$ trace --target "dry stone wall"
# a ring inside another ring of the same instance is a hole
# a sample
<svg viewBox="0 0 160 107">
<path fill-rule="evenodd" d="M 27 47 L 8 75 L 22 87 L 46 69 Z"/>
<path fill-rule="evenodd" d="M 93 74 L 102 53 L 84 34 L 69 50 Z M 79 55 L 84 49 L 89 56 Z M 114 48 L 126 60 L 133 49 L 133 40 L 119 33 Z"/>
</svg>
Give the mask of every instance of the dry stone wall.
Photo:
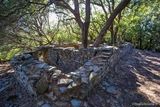
<svg viewBox="0 0 160 107">
<path fill-rule="evenodd" d="M 84 65 L 84 63 L 88 61 L 90 59 L 99 54 L 103 52 L 111 52 L 112 54 L 113 48 L 114 47 L 108 46 L 102 46 L 104 47 L 95 48 L 91 47 L 87 49 L 76 49 L 70 48 L 54 47 L 44 47 L 38 51 L 47 51 L 45 52 L 44 53 L 42 59 L 45 62 L 50 65 L 56 66 L 59 69 L 66 73 L 75 71 L 75 70 Z M 38 52 L 41 53 L 43 52 Z"/>
<path fill-rule="evenodd" d="M 74 98 L 80 99 L 84 99 L 93 88 L 96 85 L 105 77 L 110 70 L 114 69 L 115 64 L 118 63 L 119 59 L 127 54 L 131 51 L 132 51 L 132 47 L 131 44 L 125 44 L 119 48 L 113 47 L 103 46 L 105 47 L 93 48 L 76 50 L 65 48 L 47 48 L 49 49 L 45 55 L 46 55 L 48 59 L 43 61 L 47 61 L 45 62 L 38 60 L 32 54 L 26 53 L 17 56 L 12 59 L 11 64 L 15 71 L 15 77 L 23 87 L 27 90 L 29 94 L 33 96 L 44 95 L 49 99 L 53 101 L 58 100 L 56 99 L 63 101 L 69 101 Z"/>
</svg>

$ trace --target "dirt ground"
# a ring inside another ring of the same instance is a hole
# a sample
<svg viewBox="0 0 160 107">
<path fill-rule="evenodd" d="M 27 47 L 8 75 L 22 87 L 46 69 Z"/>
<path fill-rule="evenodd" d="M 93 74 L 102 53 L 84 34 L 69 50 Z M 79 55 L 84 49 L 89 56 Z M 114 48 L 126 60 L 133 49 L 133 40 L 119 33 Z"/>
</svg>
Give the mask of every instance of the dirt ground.
<svg viewBox="0 0 160 107">
<path fill-rule="evenodd" d="M 121 59 L 119 63 L 115 69 L 115 72 L 110 72 L 102 83 L 102 84 L 97 87 L 92 94 L 88 99 L 89 104 L 90 104 L 94 107 L 160 107 L 160 53 L 159 53 L 148 51 L 137 50 L 135 49 L 131 54 Z M 105 90 L 112 89 L 110 88 L 103 88 L 107 85 L 104 86 L 103 83 L 108 85 L 109 84 L 111 88 L 113 89 L 109 92 Z M 119 94 L 114 94 L 117 92 Z"/>
<path fill-rule="evenodd" d="M 138 51 L 133 55 L 136 57 L 132 57 L 137 60 L 138 60 L 136 65 L 135 66 L 134 74 L 136 75 L 138 84 L 139 84 L 139 87 L 137 87 L 138 92 L 141 93 L 152 102 L 156 104 L 160 104 L 160 53 L 155 53 L 147 51 L 146 52 L 142 51 Z"/>
<path fill-rule="evenodd" d="M 85 99 L 86 105 L 85 107 L 160 107 L 160 53 L 153 52 L 149 51 L 145 51 L 134 49 L 134 51 L 129 55 L 121 59 L 119 63 L 115 69 L 115 72 L 110 72 L 102 82 L 102 83 L 95 87 L 88 97 Z M 9 74 L 5 73 L 11 68 L 8 63 L 2 63 L 4 64 L 0 64 L 0 82 L 5 75 L 9 75 L 10 77 L 10 72 Z M 2 98 L 5 99 L 4 94 L 0 93 L 0 107 L 8 107 L 6 106 L 2 106 L 3 102 Z"/>
</svg>

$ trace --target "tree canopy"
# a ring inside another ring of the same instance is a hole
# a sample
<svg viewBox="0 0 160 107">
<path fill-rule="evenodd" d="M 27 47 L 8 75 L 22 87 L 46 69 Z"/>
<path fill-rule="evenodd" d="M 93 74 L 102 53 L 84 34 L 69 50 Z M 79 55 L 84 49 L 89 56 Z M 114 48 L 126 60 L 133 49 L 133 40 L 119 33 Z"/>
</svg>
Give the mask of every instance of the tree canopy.
<svg viewBox="0 0 160 107">
<path fill-rule="evenodd" d="M 160 9 L 160 1 L 158 0 L 100 0 L 20 0 L 22 1 L 14 0 L 0 0 L 0 46 L 0 59 L 3 60 L 10 59 L 15 53 L 26 50 L 31 50 L 35 47 L 45 45 L 61 44 L 72 43 L 81 43 L 82 47 L 86 48 L 90 44 L 97 46 L 102 43 L 106 43 L 110 45 L 119 45 L 119 44 L 127 41 L 133 43 L 135 47 L 142 49 L 147 49 L 156 51 L 160 51 Z"/>
</svg>

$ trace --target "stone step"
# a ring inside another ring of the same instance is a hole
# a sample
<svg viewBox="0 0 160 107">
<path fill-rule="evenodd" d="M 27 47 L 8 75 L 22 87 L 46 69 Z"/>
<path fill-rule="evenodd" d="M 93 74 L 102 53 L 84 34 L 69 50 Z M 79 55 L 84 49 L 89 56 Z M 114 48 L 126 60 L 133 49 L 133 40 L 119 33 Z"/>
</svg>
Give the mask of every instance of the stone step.
<svg viewBox="0 0 160 107">
<path fill-rule="evenodd" d="M 99 66 L 104 66 L 106 64 L 103 62 L 99 62 L 101 63 L 94 63 Z"/>
<path fill-rule="evenodd" d="M 112 55 L 112 53 L 106 52 L 102 52 L 101 54 L 106 55 L 110 55 L 108 56 Z"/>
<path fill-rule="evenodd" d="M 108 61 L 104 59 L 100 61 L 103 62 L 103 63 Z"/>
<path fill-rule="evenodd" d="M 99 55 L 95 57 L 98 58 L 99 58 L 107 60 L 110 56 L 103 55 Z"/>
</svg>

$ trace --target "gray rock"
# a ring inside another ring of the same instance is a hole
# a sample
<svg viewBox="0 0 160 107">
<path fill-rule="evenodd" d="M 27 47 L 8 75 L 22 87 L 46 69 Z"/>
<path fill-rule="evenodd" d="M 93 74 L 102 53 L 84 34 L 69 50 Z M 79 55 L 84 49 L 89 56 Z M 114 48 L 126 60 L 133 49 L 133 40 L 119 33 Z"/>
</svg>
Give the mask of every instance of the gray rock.
<svg viewBox="0 0 160 107">
<path fill-rule="evenodd" d="M 36 65 L 37 67 L 37 68 L 43 69 L 41 68 L 43 68 L 48 65 L 45 63 L 41 63 Z"/>
<path fill-rule="evenodd" d="M 109 93 L 114 94 L 118 94 L 119 91 L 118 90 L 115 86 L 109 86 L 111 87 L 107 87 L 106 91 Z"/>
<path fill-rule="evenodd" d="M 81 82 L 84 83 L 88 84 L 89 82 L 89 80 L 87 76 L 83 76 L 82 78 L 81 76 Z"/>
<path fill-rule="evenodd" d="M 67 91 L 67 87 L 60 87 L 59 89 L 61 93 L 63 93 Z"/>
<path fill-rule="evenodd" d="M 97 72 L 101 69 L 99 67 L 95 65 L 96 66 L 92 66 L 94 72 Z"/>
<path fill-rule="evenodd" d="M 69 84 L 67 88 L 69 88 L 70 89 L 75 87 L 79 85 L 78 84 L 74 82 L 73 82 Z"/>
<path fill-rule="evenodd" d="M 95 80 L 97 79 L 95 78 L 99 75 L 95 72 L 91 72 L 89 78 L 90 83 L 91 82 Z"/>
<path fill-rule="evenodd" d="M 30 54 L 24 54 L 24 58 L 27 59 L 33 58 L 32 57 L 32 55 Z"/>
<path fill-rule="evenodd" d="M 36 104 L 39 106 L 43 105 L 44 103 L 44 101 L 40 101 Z"/>
<path fill-rule="evenodd" d="M 55 74 L 59 75 L 59 73 L 60 75 L 62 71 L 60 70 L 55 70 L 54 73 Z"/>
<path fill-rule="evenodd" d="M 48 71 L 52 71 L 56 72 L 56 67 L 53 66 L 49 66 Z"/>
<path fill-rule="evenodd" d="M 82 102 L 80 100 L 76 99 L 72 99 L 71 101 L 72 107 L 80 107 Z"/>
<path fill-rule="evenodd" d="M 56 106 L 54 107 L 71 107 L 69 102 L 59 101 L 55 102 L 55 104 Z"/>
<path fill-rule="evenodd" d="M 55 70 L 52 76 L 52 78 L 56 78 L 60 75 L 62 71 L 60 70 Z"/>
<path fill-rule="evenodd" d="M 44 95 L 53 101 L 57 100 L 56 99 L 56 96 L 53 95 L 53 92 L 49 92 L 51 93 L 47 93 Z"/>
<path fill-rule="evenodd" d="M 65 84 L 66 85 L 71 83 L 72 82 L 74 81 L 71 79 L 66 79 L 68 78 L 64 79 L 60 79 L 58 82 L 58 86 L 59 85 Z"/>
<path fill-rule="evenodd" d="M 93 66 L 90 66 L 86 65 L 88 66 L 84 65 L 84 67 L 86 72 L 90 72 L 93 71 Z"/>
<path fill-rule="evenodd" d="M 109 87 L 110 85 L 110 83 L 106 81 L 103 81 L 102 84 L 104 87 Z"/>
<path fill-rule="evenodd" d="M 41 78 L 36 84 L 36 88 L 38 93 L 42 94 L 47 90 L 49 86 L 48 82 L 47 77 L 45 77 L 45 76 Z"/>
<path fill-rule="evenodd" d="M 41 106 L 42 107 L 52 107 L 50 104 L 46 103 Z"/>
<path fill-rule="evenodd" d="M 86 66 L 90 66 L 94 64 L 90 61 L 89 61 L 85 63 Z"/>
</svg>

